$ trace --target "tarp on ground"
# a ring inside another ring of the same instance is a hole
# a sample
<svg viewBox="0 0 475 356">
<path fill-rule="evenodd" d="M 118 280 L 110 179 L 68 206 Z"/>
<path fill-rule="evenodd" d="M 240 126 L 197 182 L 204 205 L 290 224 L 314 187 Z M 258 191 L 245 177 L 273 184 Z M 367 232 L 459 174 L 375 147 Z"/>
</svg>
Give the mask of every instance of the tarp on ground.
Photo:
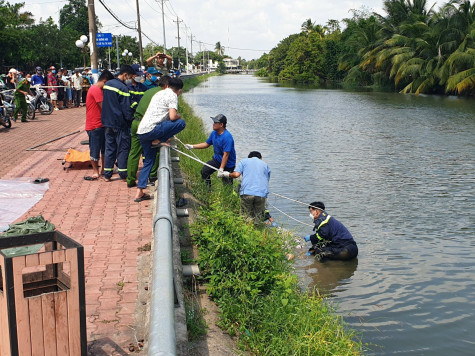
<svg viewBox="0 0 475 356">
<path fill-rule="evenodd" d="M 32 207 L 41 200 L 45 193 L 49 188 L 49 183 L 33 184 L 34 179 L 26 178 L 18 178 L 20 179 L 4 180 L 0 180 L 0 232 L 4 231 L 8 229 L 8 225 L 15 221 L 28 211 Z"/>
</svg>

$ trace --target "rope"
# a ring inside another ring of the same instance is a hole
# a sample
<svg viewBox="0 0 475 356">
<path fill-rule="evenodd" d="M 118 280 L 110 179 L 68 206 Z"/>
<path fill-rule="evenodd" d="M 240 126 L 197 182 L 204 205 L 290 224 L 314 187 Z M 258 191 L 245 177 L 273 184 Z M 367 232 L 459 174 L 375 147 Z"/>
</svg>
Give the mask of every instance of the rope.
<svg viewBox="0 0 475 356">
<path fill-rule="evenodd" d="M 287 214 L 273 205 L 269 203 L 268 202 L 269 206 L 270 206 L 284 215 L 293 220 L 307 226 L 314 227 L 314 225 L 309 224 L 299 220 Z"/>
<path fill-rule="evenodd" d="M 186 148 L 185 144 L 181 141 L 178 137 L 174 136 L 175 139 Z M 189 150 L 195 158 L 199 159 L 199 157 L 191 150 Z"/>
<path fill-rule="evenodd" d="M 170 147 L 171 149 L 196 161 L 216 171 L 218 171 L 218 169 L 202 161 L 193 153 L 196 157 L 192 157 L 192 156 L 173 147 Z M 323 210 L 321 208 L 312 206 L 300 201 L 287 197 L 283 195 L 271 192 L 269 192 L 269 193 L 282 198 L 301 204 L 306 206 L 310 206 L 316 209 L 321 210 Z M 314 225 L 309 224 L 301 221 L 285 213 L 284 212 L 273 205 L 269 203 L 269 205 L 284 215 L 304 225 L 313 227 Z M 175 137 L 183 146 L 184 144 L 179 139 Z"/>
</svg>

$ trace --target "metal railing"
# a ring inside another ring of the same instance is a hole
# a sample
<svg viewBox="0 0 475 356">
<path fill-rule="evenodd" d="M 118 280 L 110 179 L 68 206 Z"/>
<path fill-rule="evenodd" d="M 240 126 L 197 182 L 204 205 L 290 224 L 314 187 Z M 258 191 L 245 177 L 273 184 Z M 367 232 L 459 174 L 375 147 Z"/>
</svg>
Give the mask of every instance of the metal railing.
<svg viewBox="0 0 475 356">
<path fill-rule="evenodd" d="M 171 209 L 170 194 L 170 180 L 172 175 L 170 163 L 170 151 L 168 147 L 161 147 L 160 152 L 158 175 L 157 202 L 157 210 L 153 220 L 154 228 L 152 280 L 149 335 L 149 341 L 148 356 L 176 356 L 176 351 L 175 318 L 174 314 L 175 294 L 173 260 L 173 229 L 174 223 Z"/>
</svg>

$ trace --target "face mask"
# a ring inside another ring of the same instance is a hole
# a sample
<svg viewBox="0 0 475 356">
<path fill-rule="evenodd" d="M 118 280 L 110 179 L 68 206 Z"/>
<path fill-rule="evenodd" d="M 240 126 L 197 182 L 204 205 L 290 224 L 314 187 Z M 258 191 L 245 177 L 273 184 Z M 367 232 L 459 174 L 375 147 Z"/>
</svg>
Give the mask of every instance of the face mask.
<svg viewBox="0 0 475 356">
<path fill-rule="evenodd" d="M 56 74 L 56 70 L 52 70 L 52 73 L 55 74 Z"/>
<path fill-rule="evenodd" d="M 310 213 L 309 216 L 312 220 L 315 220 L 314 216 L 312 216 L 314 215 Z"/>
<path fill-rule="evenodd" d="M 152 83 L 156 81 L 157 79 L 157 77 L 155 76 L 151 76 L 150 80 Z"/>
<path fill-rule="evenodd" d="M 132 80 L 133 79 L 126 79 L 125 82 L 126 85 L 131 85 L 133 83 Z"/>
<path fill-rule="evenodd" d="M 28 82 L 31 82 L 31 78 L 27 78 Z"/>
<path fill-rule="evenodd" d="M 137 76 L 134 78 L 135 82 L 139 83 L 143 83 L 144 79 L 142 76 Z"/>
</svg>

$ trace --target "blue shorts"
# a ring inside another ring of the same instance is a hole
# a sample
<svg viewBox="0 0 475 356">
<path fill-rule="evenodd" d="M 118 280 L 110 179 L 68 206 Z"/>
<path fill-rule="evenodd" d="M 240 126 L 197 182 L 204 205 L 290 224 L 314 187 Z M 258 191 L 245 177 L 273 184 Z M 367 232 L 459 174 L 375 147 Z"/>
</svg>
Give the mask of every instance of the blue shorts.
<svg viewBox="0 0 475 356">
<path fill-rule="evenodd" d="M 89 137 L 89 141 L 90 157 L 91 161 L 99 161 L 99 157 L 104 156 L 105 148 L 105 129 L 102 127 L 93 130 L 87 131 Z"/>
</svg>

